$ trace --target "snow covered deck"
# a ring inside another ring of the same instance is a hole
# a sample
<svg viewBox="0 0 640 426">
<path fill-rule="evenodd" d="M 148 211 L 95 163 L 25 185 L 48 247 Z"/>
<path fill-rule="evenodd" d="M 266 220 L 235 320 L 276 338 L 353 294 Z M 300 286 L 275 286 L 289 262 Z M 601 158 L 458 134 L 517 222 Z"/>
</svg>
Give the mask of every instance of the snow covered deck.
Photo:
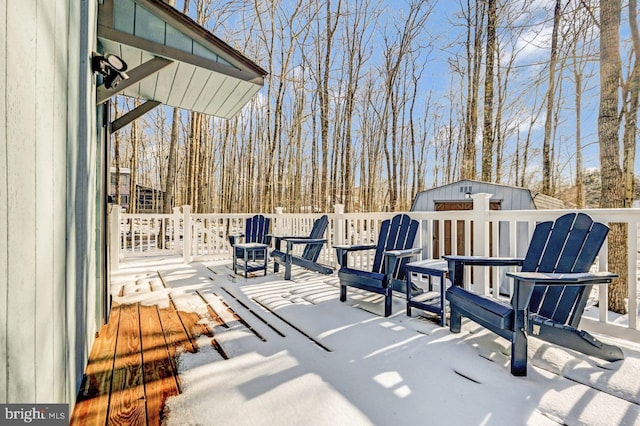
<svg viewBox="0 0 640 426">
<path fill-rule="evenodd" d="M 292 281 L 285 281 L 280 273 L 246 279 L 233 274 L 230 261 L 184 263 L 180 256 L 126 258 L 112 277 L 114 312 L 134 318 L 138 308 L 140 334 L 149 323 L 164 331 L 165 343 L 155 333 L 156 344 L 150 346 L 157 359 L 142 351 L 140 356 L 126 359 L 130 374 L 116 380 L 122 372 L 116 361 L 112 363 L 111 383 L 141 380 L 172 391 L 141 395 L 140 388 L 119 392 L 113 387 L 107 411 L 93 409 L 100 424 L 111 413 L 132 409 L 119 404 L 117 396 L 126 395 L 130 405 L 145 405 L 146 415 L 128 417 L 138 424 L 157 424 L 161 418 L 169 425 L 202 424 L 246 425 L 301 424 L 309 425 L 362 424 L 640 424 L 640 345 L 617 340 L 627 359 L 612 364 L 531 338 L 529 342 L 529 376 L 517 378 L 509 373 L 509 343 L 470 322 L 464 323 L 462 334 L 455 335 L 414 311 L 414 317 L 406 317 L 403 298 L 394 301 L 394 315 L 384 319 L 379 296 L 350 290 L 347 303 L 339 303 L 337 274 L 326 276 L 294 268 Z M 92 397 L 79 395 L 75 416 L 88 401 L 106 398 L 102 392 Z M 184 326 L 169 333 L 178 316 Z M 114 332 L 103 331 L 95 345 Z M 94 370 L 105 371 L 105 364 L 93 365 Z M 139 345 L 133 338 L 128 344 Z M 171 362 L 175 353 L 177 366 Z M 149 319 L 154 314 L 159 321 Z"/>
</svg>

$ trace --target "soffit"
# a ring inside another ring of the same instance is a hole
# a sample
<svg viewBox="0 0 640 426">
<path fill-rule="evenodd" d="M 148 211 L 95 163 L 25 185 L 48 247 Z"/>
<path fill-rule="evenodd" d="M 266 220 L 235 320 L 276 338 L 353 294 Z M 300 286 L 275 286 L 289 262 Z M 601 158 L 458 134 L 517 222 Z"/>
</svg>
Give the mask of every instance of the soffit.
<svg viewBox="0 0 640 426">
<path fill-rule="evenodd" d="M 256 64 L 190 19 L 172 7 L 159 0 L 104 0 L 99 7 L 98 24 L 98 39 L 104 52 L 119 55 L 128 65 L 127 74 L 136 75 L 134 70 L 153 69 L 142 73 L 145 77 L 124 85 L 124 90 L 115 89 L 118 93 L 135 98 L 159 102 L 163 104 L 225 118 L 233 117 L 263 86 L 266 72 Z M 111 94 L 103 87 L 103 97 Z M 151 63 L 161 64 L 152 68 Z"/>
</svg>

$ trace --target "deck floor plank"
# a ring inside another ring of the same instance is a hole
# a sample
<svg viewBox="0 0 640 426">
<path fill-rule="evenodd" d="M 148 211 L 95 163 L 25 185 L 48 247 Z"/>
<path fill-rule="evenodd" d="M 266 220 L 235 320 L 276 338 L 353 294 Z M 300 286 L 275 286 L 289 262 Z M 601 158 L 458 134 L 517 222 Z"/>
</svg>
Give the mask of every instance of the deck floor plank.
<svg viewBox="0 0 640 426">
<path fill-rule="evenodd" d="M 144 382 L 147 407 L 147 421 L 149 425 L 160 425 L 162 421 L 164 404 L 168 397 L 178 395 L 179 391 L 175 375 L 177 374 L 171 361 L 157 306 L 140 306 L 140 327 L 142 339 L 142 356 L 144 364 Z"/>
<path fill-rule="evenodd" d="M 202 334 L 212 337 L 212 332 L 208 326 L 200 323 L 200 315 L 194 312 L 178 311 L 170 299 L 169 307 L 160 309 L 157 305 L 143 306 L 139 303 L 124 305 L 113 304 L 109 322 L 103 326 L 100 335 L 94 343 L 72 415 L 71 425 L 162 425 L 166 398 L 182 393 L 177 365 L 177 357 L 184 350 L 194 352 L 198 351 L 196 340 Z"/>
<path fill-rule="evenodd" d="M 105 425 L 107 421 L 107 416 L 115 356 L 115 351 L 118 333 L 120 306 L 114 305 L 111 311 L 109 322 L 102 327 L 100 334 L 93 345 L 83 379 L 77 397 L 77 401 L 72 414 L 70 425 Z"/>
<path fill-rule="evenodd" d="M 140 331 L 139 303 L 135 304 L 122 306 L 120 314 L 120 323 L 116 349 L 111 396 L 109 407 L 108 424 L 113 425 L 123 424 L 130 425 L 146 425 L 147 416 L 144 389 Z"/>
<path fill-rule="evenodd" d="M 177 312 L 171 303 L 168 308 L 163 308 L 159 311 L 165 334 L 170 351 L 170 355 L 175 358 L 176 354 L 176 351 L 181 347 L 186 350 L 193 353 L 196 351 L 193 346 L 182 324 Z"/>
<path fill-rule="evenodd" d="M 197 313 L 178 310 L 174 307 L 182 323 L 195 352 L 198 350 L 197 342 L 197 338 L 202 335 L 206 335 L 213 338 L 213 334 L 211 330 L 207 325 L 198 323 L 201 318 Z"/>
</svg>

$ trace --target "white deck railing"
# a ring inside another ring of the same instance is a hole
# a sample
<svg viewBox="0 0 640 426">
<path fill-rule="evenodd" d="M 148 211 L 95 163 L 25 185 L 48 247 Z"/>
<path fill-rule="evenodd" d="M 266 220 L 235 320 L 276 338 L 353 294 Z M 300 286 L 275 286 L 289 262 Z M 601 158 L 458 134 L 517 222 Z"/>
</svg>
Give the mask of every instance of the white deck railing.
<svg viewBox="0 0 640 426">
<path fill-rule="evenodd" d="M 174 209 L 174 214 L 125 214 L 114 208 L 110 219 L 111 263 L 113 268 L 118 268 L 120 258 L 136 255 L 182 254 L 185 262 L 204 260 L 231 260 L 231 251 L 227 235 L 244 232 L 245 220 L 254 214 L 191 214 L 189 206 Z M 467 211 L 425 212 L 406 212 L 420 223 L 416 245 L 423 248 L 422 259 L 437 258 L 444 254 L 461 254 L 512 256 L 524 256 L 535 224 L 541 221 L 554 220 L 569 210 L 498 211 L 489 209 L 489 194 L 473 194 L 474 209 Z M 607 223 L 628 223 L 628 288 L 630 297 L 628 303 L 630 315 L 615 318 L 607 309 L 607 291 L 604 285 L 593 290 L 598 304 L 598 318 L 582 320 L 591 330 L 640 342 L 638 315 L 638 228 L 640 224 L 640 209 L 589 209 L 584 211 L 596 221 Z M 329 224 L 326 235 L 327 241 L 318 262 L 338 267 L 333 244 L 372 243 L 376 241 L 381 222 L 398 213 L 343 213 L 343 206 L 337 205 L 333 213 L 329 213 Z M 264 214 L 272 219 L 271 233 L 275 235 L 309 235 L 314 220 L 321 214 L 284 214 L 279 207 L 274 214 Z M 485 269 L 474 273 L 474 290 L 500 298 L 511 293 L 511 280 L 505 279 L 506 268 Z M 367 268 L 373 260 L 369 253 L 351 256 L 349 261 Z M 607 270 L 606 243 L 593 267 L 597 270 Z M 465 285 L 470 286 L 470 274 L 467 273 Z"/>
</svg>

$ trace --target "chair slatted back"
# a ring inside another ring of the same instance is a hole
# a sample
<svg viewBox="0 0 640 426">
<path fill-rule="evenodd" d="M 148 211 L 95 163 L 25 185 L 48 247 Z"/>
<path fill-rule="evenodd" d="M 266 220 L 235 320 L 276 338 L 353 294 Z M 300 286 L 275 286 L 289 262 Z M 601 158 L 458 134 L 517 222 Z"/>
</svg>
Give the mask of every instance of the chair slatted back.
<svg viewBox="0 0 640 426">
<path fill-rule="evenodd" d="M 270 224 L 270 219 L 262 215 L 256 215 L 246 220 L 245 227 L 245 242 L 250 243 L 255 243 L 268 244 L 267 239 L 267 235 L 269 234 Z"/>
<path fill-rule="evenodd" d="M 328 215 L 324 215 L 319 218 L 315 220 L 312 229 L 310 233 L 309 238 L 315 239 L 319 239 L 323 238 L 327 228 L 328 224 Z M 315 245 L 307 244 L 304 249 L 301 257 L 312 262 L 316 262 L 318 258 L 323 247 L 322 245 L 314 244 Z"/>
<path fill-rule="evenodd" d="M 609 230 L 607 226 L 601 223 L 594 222 L 588 215 L 581 213 L 570 213 L 560 217 L 554 222 L 544 222 L 537 225 L 533 234 L 529 248 L 524 260 L 522 268 L 523 272 L 574 273 L 588 272 L 605 240 Z M 533 291 L 530 302 L 530 311 L 559 323 L 566 324 L 576 327 L 580 319 L 588 296 L 587 291 L 592 286 L 551 286 L 537 285 Z"/>
<path fill-rule="evenodd" d="M 412 220 L 407 214 L 401 214 L 393 217 L 382 222 L 376 248 L 372 271 L 385 274 L 384 256 L 382 252 L 390 250 L 400 250 L 412 248 L 414 243 L 418 227 L 418 220 Z M 404 266 L 410 259 L 405 257 L 396 267 L 392 277 L 402 280 L 405 277 Z"/>
</svg>

